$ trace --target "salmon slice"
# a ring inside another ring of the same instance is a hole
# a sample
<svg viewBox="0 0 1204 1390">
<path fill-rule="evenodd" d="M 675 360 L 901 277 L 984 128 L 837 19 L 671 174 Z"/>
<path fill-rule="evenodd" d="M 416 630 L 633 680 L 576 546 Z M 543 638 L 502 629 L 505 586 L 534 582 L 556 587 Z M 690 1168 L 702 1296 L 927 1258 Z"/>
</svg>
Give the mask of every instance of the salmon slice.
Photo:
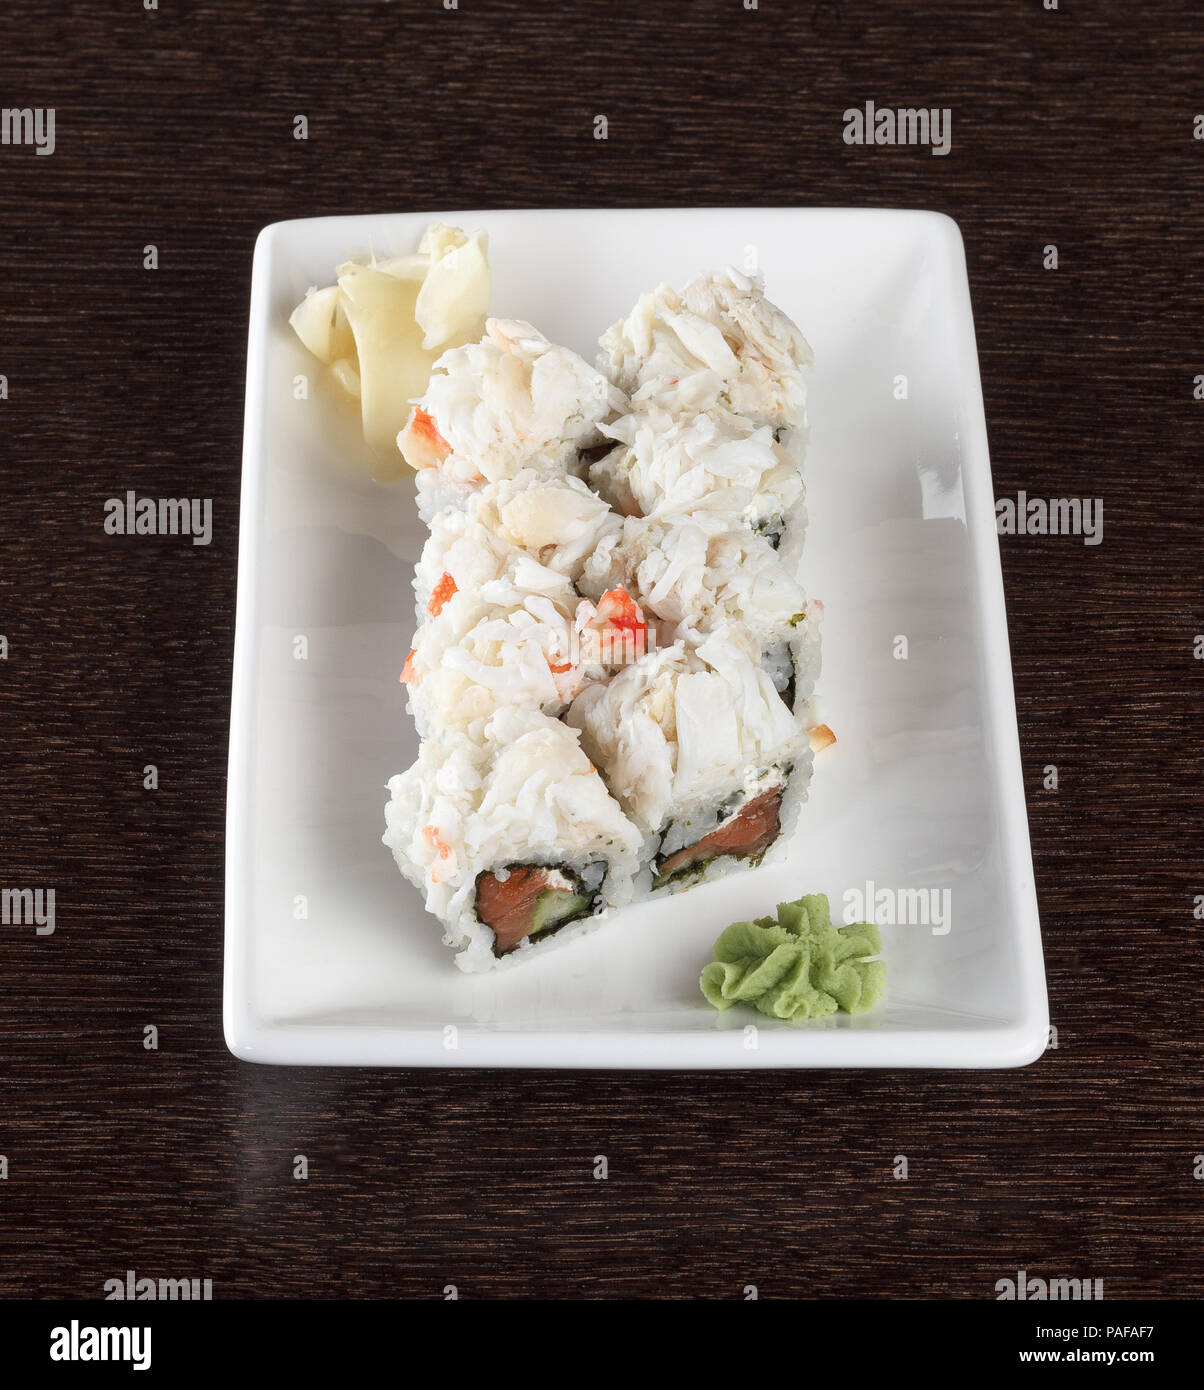
<svg viewBox="0 0 1204 1390">
<path fill-rule="evenodd" d="M 594 895 L 579 891 L 581 885 L 575 876 L 562 869 L 543 866 L 519 865 L 509 868 L 504 879 L 491 870 L 478 874 L 476 908 L 479 919 L 493 930 L 495 936 L 494 951 L 499 956 L 517 947 L 525 937 L 549 931 L 587 914 L 593 905 Z"/>
<path fill-rule="evenodd" d="M 759 858 L 772 844 L 780 832 L 781 803 L 784 787 L 778 786 L 748 801 L 737 815 L 695 843 L 670 855 L 659 864 L 654 886 L 662 886 L 670 879 L 721 855 L 742 859 Z"/>
</svg>

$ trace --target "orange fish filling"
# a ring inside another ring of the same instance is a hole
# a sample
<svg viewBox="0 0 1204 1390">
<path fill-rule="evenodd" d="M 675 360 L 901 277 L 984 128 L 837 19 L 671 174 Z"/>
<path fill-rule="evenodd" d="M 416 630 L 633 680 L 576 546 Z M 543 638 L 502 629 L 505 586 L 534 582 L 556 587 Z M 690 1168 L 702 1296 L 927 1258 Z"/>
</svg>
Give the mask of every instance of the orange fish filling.
<svg viewBox="0 0 1204 1390">
<path fill-rule="evenodd" d="M 673 853 L 657 864 L 655 886 L 661 886 L 670 879 L 694 868 L 700 868 L 712 859 L 723 856 L 745 859 L 757 859 L 776 841 L 781 829 L 781 804 L 784 787 L 778 786 L 748 801 L 737 815 L 693 844 Z"/>
</svg>

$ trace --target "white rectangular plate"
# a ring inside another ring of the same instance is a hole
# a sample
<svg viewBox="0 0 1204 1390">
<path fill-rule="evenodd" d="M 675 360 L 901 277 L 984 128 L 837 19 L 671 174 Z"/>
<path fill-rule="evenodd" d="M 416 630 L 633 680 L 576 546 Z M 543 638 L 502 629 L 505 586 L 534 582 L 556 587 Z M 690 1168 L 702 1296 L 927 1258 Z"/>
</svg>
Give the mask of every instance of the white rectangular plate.
<svg viewBox="0 0 1204 1390">
<path fill-rule="evenodd" d="M 251 307 L 228 802 L 225 1005 L 226 1042 L 239 1058 L 271 1063 L 636 1068 L 1014 1066 L 1034 1060 L 1047 1044 L 1048 1012 L 1021 771 L 985 425 L 964 254 L 957 225 L 939 214 L 867 210 L 697 209 L 422 213 L 299 220 L 266 227 L 256 246 Z M 799 323 L 815 350 L 807 479 L 810 528 L 802 579 L 825 606 L 820 710 L 839 742 L 818 756 L 811 796 L 784 862 L 629 910 L 584 939 L 507 971 L 465 977 L 381 843 L 386 778 L 412 761 L 417 746 L 398 675 L 413 636 L 411 569 L 426 533 L 415 515 L 412 482 L 373 483 L 355 415 L 336 402 L 286 323 L 294 304 L 348 258 L 409 252 L 431 219 L 488 230 L 496 314 L 524 318 L 592 360 L 598 335 L 646 289 L 728 264 L 762 271 L 769 295 Z M 889 997 L 873 1014 L 790 1027 L 738 1008 L 719 1015 L 701 999 L 697 977 L 721 928 L 806 892 L 827 892 L 839 920 L 849 890 L 887 888 L 896 917 L 918 916 L 914 889 L 948 891 L 948 925 L 883 925 Z"/>
</svg>

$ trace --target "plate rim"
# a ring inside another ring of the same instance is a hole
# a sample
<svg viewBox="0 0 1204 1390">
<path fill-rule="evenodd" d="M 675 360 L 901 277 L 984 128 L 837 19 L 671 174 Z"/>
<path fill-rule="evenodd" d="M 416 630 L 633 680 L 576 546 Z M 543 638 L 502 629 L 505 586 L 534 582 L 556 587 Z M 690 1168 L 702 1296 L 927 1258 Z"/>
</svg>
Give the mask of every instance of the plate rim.
<svg viewBox="0 0 1204 1390">
<path fill-rule="evenodd" d="M 342 214 L 272 221 L 255 239 L 249 308 L 226 804 L 223 960 L 223 1034 L 228 1051 L 243 1061 L 274 1065 L 618 1070 L 837 1069 L 1001 1069 L 1027 1065 L 1045 1053 L 1049 1034 L 1048 992 L 1032 858 L 985 409 L 964 241 L 958 222 L 943 212 L 914 208 L 699 205 L 690 207 L 445 209 Z M 959 398 L 965 407 L 967 431 L 961 471 L 982 655 L 984 732 L 994 743 L 995 792 L 1004 879 L 1011 885 L 1020 1015 L 996 1026 L 959 1029 L 886 1029 L 850 1026 L 786 1029 L 761 1026 L 750 1049 L 739 1025 L 707 1032 L 649 1030 L 612 1033 L 459 1029 L 455 1049 L 444 1047 L 442 1029 L 269 1022 L 254 1015 L 249 970 L 237 968 L 249 953 L 253 924 L 243 898 L 252 878 L 251 745 L 258 687 L 257 628 L 266 421 L 267 337 L 272 318 L 270 295 L 272 261 L 286 232 L 336 222 L 487 216 L 575 217 L 591 213 L 686 217 L 708 211 L 818 218 L 905 219 L 928 222 L 947 256 L 955 335 L 968 349 L 959 355 Z M 889 1037 L 890 1059 L 882 1060 L 884 1033 Z"/>
</svg>

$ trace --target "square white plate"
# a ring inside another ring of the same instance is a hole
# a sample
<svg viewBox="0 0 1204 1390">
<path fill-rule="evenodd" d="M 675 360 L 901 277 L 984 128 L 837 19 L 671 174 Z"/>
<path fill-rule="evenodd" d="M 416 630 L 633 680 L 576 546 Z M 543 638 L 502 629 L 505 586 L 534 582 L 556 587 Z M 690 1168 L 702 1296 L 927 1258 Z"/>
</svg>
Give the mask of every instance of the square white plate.
<svg viewBox="0 0 1204 1390">
<path fill-rule="evenodd" d="M 225 1035 L 232 1052 L 249 1061 L 309 1064 L 667 1068 L 887 1066 L 998 1067 L 1029 1063 L 1046 1047 L 1048 1012 L 1017 732 L 986 433 L 963 246 L 956 224 L 935 213 L 862 210 L 700 209 L 420 213 L 299 220 L 267 226 L 256 244 L 251 305 L 227 828 Z M 337 403 L 286 323 L 292 307 L 346 258 L 410 251 L 431 219 L 489 231 L 495 314 L 524 318 L 592 360 L 598 335 L 649 287 L 754 257 L 770 294 L 800 325 L 815 350 L 807 479 L 810 528 L 802 579 L 825 604 L 820 710 L 840 741 L 818 757 L 811 795 L 786 861 L 630 910 L 574 944 L 506 971 L 466 977 L 380 842 L 386 777 L 410 764 L 417 747 L 398 674 L 413 636 L 411 568 L 426 534 L 415 514 L 412 483 L 373 483 L 356 416 Z M 721 928 L 806 892 L 827 892 L 838 920 L 848 892 L 869 882 L 891 890 L 949 890 L 949 926 L 884 925 L 889 996 L 873 1014 L 790 1027 L 737 1008 L 718 1015 L 700 997 L 697 977 Z"/>
</svg>

